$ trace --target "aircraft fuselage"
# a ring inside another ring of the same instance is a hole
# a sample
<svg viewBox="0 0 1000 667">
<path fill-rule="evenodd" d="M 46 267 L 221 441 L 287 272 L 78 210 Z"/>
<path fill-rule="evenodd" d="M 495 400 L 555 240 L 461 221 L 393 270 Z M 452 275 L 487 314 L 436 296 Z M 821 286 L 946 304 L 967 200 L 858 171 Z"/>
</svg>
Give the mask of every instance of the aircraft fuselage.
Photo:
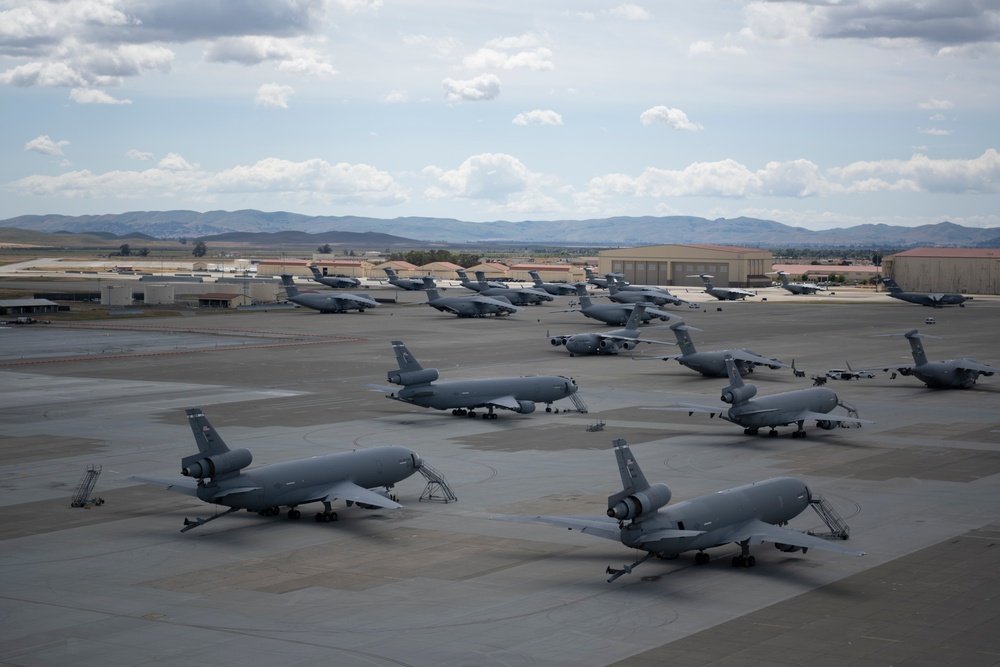
<svg viewBox="0 0 1000 667">
<path fill-rule="evenodd" d="M 761 481 L 698 497 L 662 508 L 657 513 L 624 526 L 621 531 L 621 541 L 624 545 L 667 556 L 676 555 L 686 551 L 705 549 L 732 542 L 724 536 L 732 527 L 754 519 L 773 524 L 782 524 L 797 516 L 809 506 L 810 492 L 805 483 L 795 478 L 782 477 Z M 666 529 L 707 531 L 700 535 L 688 537 L 674 537 L 648 542 L 644 541 L 643 535 Z"/>
<path fill-rule="evenodd" d="M 333 454 L 272 464 L 242 471 L 238 475 L 217 481 L 206 481 L 198 485 L 197 496 L 206 502 L 253 511 L 259 511 L 278 506 L 294 506 L 322 500 L 332 485 L 347 480 L 363 488 L 390 487 L 413 474 L 421 465 L 421 458 L 410 448 L 395 445 Z M 216 498 L 218 494 L 237 489 L 253 489 L 229 494 Z"/>
<path fill-rule="evenodd" d="M 980 371 L 960 367 L 962 362 L 971 360 L 952 360 L 939 362 L 927 362 L 902 372 L 903 375 L 911 375 L 924 383 L 931 388 L 970 388 L 977 382 Z"/>
<path fill-rule="evenodd" d="M 750 428 L 772 427 L 786 425 L 797 421 L 796 415 L 804 410 L 819 413 L 828 413 L 834 410 L 839 402 L 835 392 L 825 387 L 814 387 L 755 398 L 743 404 L 734 406 L 729 409 L 727 419 L 742 426 Z"/>
<path fill-rule="evenodd" d="M 492 400 L 512 395 L 516 400 L 534 403 L 550 403 L 567 397 L 576 392 L 577 386 L 572 379 L 562 376 L 521 376 L 523 377 L 455 380 L 405 386 L 396 393 L 396 398 L 405 402 L 420 406 L 441 410 L 486 407 Z"/>
</svg>

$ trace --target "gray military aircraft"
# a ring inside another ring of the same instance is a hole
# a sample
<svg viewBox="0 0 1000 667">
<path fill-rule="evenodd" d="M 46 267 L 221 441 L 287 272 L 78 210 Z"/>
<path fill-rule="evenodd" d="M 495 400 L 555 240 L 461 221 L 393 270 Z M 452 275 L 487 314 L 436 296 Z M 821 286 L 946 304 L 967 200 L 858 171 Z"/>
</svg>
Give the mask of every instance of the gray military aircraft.
<svg viewBox="0 0 1000 667">
<path fill-rule="evenodd" d="M 281 279 L 287 295 L 287 300 L 298 305 L 325 313 L 336 313 L 357 310 L 361 312 L 368 308 L 373 308 L 379 305 L 374 299 L 351 293 L 326 294 L 316 293 L 301 293 L 295 285 L 290 274 L 282 274 Z"/>
<path fill-rule="evenodd" d="M 789 281 L 788 274 L 784 271 L 778 271 L 777 273 L 781 281 L 781 287 L 793 294 L 802 295 L 814 294 L 818 291 L 826 291 L 826 288 L 812 283 L 793 283 Z"/>
<path fill-rule="evenodd" d="M 672 295 L 668 292 L 664 290 L 623 290 L 615 283 L 609 281 L 609 299 L 617 303 L 631 304 L 638 303 L 646 303 L 659 306 L 669 305 L 682 305 L 688 302 Z"/>
<path fill-rule="evenodd" d="M 695 276 L 686 276 L 690 278 L 695 277 L 699 277 L 703 280 L 705 288 L 704 291 L 719 300 L 742 300 L 748 297 L 757 296 L 756 293 L 739 288 L 719 287 L 715 287 L 710 280 L 714 277 L 707 274 L 699 274 Z"/>
<path fill-rule="evenodd" d="M 958 294 L 948 294 L 944 293 L 932 294 L 906 292 L 890 277 L 883 277 L 879 280 L 884 284 L 889 297 L 925 306 L 937 308 L 949 305 L 957 305 L 964 308 L 964 302 L 968 299 L 964 295 Z"/>
<path fill-rule="evenodd" d="M 479 292 L 488 288 L 505 288 L 508 286 L 504 283 L 499 281 L 486 281 L 482 279 L 474 281 L 470 279 L 464 269 L 455 269 L 458 275 L 462 286 L 474 291 Z M 482 275 L 485 276 L 484 272 Z"/>
<path fill-rule="evenodd" d="M 571 309 L 557 310 L 551 312 L 580 312 L 587 317 L 601 321 L 611 325 L 624 326 L 634 311 L 632 304 L 595 304 L 588 294 L 586 288 L 583 284 L 577 282 L 576 286 L 580 309 Z M 642 322 L 646 323 L 654 318 L 666 321 L 679 316 L 647 306 L 643 311 L 641 317 Z"/>
<path fill-rule="evenodd" d="M 607 278 L 598 278 L 591 267 L 587 266 L 584 268 L 587 280 L 588 283 L 602 289 L 607 289 L 609 281 Z"/>
<path fill-rule="evenodd" d="M 418 471 L 422 465 L 421 459 L 414 451 L 402 446 L 385 446 L 282 462 L 245 470 L 252 462 L 252 453 L 244 448 L 230 450 L 205 416 L 201 408 L 188 408 L 186 412 L 199 452 L 181 459 L 182 478 L 167 478 L 139 475 L 128 479 L 162 486 L 169 490 L 196 497 L 205 502 L 229 507 L 225 512 L 210 517 L 184 521 L 184 532 L 241 509 L 267 516 L 278 515 L 281 507 L 288 507 L 287 517 L 292 520 L 302 517 L 298 506 L 318 502 L 323 503 L 324 510 L 314 516 L 317 522 L 337 521 L 338 515 L 332 509 L 332 501 L 339 499 L 366 509 L 400 507 L 390 492 L 394 485 Z"/>
<path fill-rule="evenodd" d="M 737 348 L 704 352 L 698 352 L 688 332 L 702 330 L 689 326 L 682 321 L 670 325 L 681 353 L 660 357 L 663 361 L 675 360 L 680 364 L 708 377 L 728 377 L 726 358 L 731 358 L 740 376 L 750 373 L 758 366 L 764 366 L 773 369 L 790 367 L 776 359 L 764 357 L 747 348 Z"/>
<path fill-rule="evenodd" d="M 550 341 L 553 346 L 565 346 L 570 356 L 595 354 L 616 355 L 621 349 L 628 350 L 634 349 L 641 343 L 669 344 L 661 341 L 640 338 L 641 333 L 638 327 L 646 305 L 639 303 L 631 306 L 632 312 L 624 328 L 610 331 L 550 336 Z"/>
<path fill-rule="evenodd" d="M 788 477 L 767 479 L 701 496 L 666 507 L 672 498 L 671 489 L 664 483 L 649 484 L 625 440 L 617 439 L 613 444 L 624 490 L 608 497 L 607 517 L 565 516 L 528 516 L 494 515 L 492 519 L 546 523 L 621 542 L 625 546 L 646 552 L 644 557 L 620 569 L 607 568 L 606 573 L 612 575 L 607 581 L 611 582 L 653 557 L 672 559 L 685 552 L 696 551 L 694 564 L 703 565 L 711 561 L 707 549 L 734 543 L 740 546 L 740 554 L 732 557 L 732 567 L 753 567 L 757 561 L 750 553 L 750 546 L 769 541 L 780 551 L 790 553 L 814 548 L 854 556 L 863 556 L 863 552 L 784 526 L 816 501 L 804 482 Z"/>
<path fill-rule="evenodd" d="M 460 317 L 484 317 L 489 315 L 498 316 L 510 315 L 523 309 L 513 305 L 503 297 L 488 297 L 480 294 L 463 297 L 457 297 L 441 296 L 435 287 L 433 279 L 425 276 L 425 289 L 428 299 L 427 304 L 438 311 L 450 313 Z"/>
<path fill-rule="evenodd" d="M 314 264 L 309 267 L 313 275 L 313 279 L 318 282 L 327 286 L 338 289 L 356 287 L 360 285 L 360 280 L 356 278 L 343 276 L 324 276 Z"/>
<path fill-rule="evenodd" d="M 537 271 L 531 270 L 529 273 L 533 280 L 533 288 L 555 296 L 575 295 L 577 292 L 575 285 L 571 283 L 547 283 L 542 281 Z"/>
<path fill-rule="evenodd" d="M 755 398 L 757 391 L 756 386 L 744 383 L 732 358 L 727 356 L 726 364 L 730 385 L 722 390 L 720 400 L 730 405 L 729 409 L 691 404 L 682 404 L 676 408 L 652 408 L 662 410 L 688 411 L 689 416 L 695 412 L 708 413 L 713 417 L 718 414 L 720 418 L 744 427 L 744 435 L 757 435 L 760 428 L 769 427 L 769 436 L 776 437 L 778 427 L 797 423 L 797 430 L 792 433 L 793 438 L 807 437 L 803 427 L 805 420 L 815 420 L 818 427 L 825 430 L 832 430 L 844 424 L 874 423 L 857 417 L 828 414 L 839 405 L 853 415 L 858 413 L 854 408 L 840 401 L 835 392 L 825 387 L 812 387 Z"/>
<path fill-rule="evenodd" d="M 892 336 L 904 336 L 909 342 L 914 363 L 902 365 L 889 365 L 870 367 L 856 372 L 861 372 L 881 369 L 886 372 L 892 371 L 905 376 L 912 376 L 923 382 L 930 388 L 970 388 L 976 383 L 980 375 L 991 376 L 1000 369 L 968 358 L 961 358 L 937 362 L 929 362 L 920 339 L 927 338 L 941 338 L 920 333 L 914 329 L 901 334 L 888 334 Z"/>
<path fill-rule="evenodd" d="M 419 291 L 429 289 L 427 285 L 427 281 L 423 279 L 409 279 L 401 278 L 396 274 L 394 269 L 390 267 L 383 267 L 384 271 L 387 275 L 389 283 L 398 288 L 410 291 Z M 434 287 L 433 279 L 431 279 L 430 288 Z"/>
<path fill-rule="evenodd" d="M 483 419 L 497 419 L 494 409 L 504 409 L 528 415 L 536 410 L 536 403 L 545 403 L 547 413 L 552 411 L 551 403 L 564 398 L 571 398 L 578 408 L 581 404 L 578 397 L 573 397 L 577 390 L 577 385 L 572 378 L 561 376 L 526 376 L 506 378 L 492 378 L 435 382 L 439 376 L 438 370 L 432 368 L 424 369 L 408 350 L 402 341 L 391 341 L 400 370 L 388 370 L 387 377 L 389 382 L 403 388 L 390 394 L 387 398 L 422 407 L 427 407 L 439 410 L 451 410 L 453 415 L 475 417 L 477 408 L 486 408 L 487 412 L 482 414 Z M 394 391 L 390 388 L 369 385 L 379 389 Z"/>
<path fill-rule="evenodd" d="M 476 274 L 479 284 L 484 287 L 478 291 L 482 296 L 500 297 L 504 297 L 513 304 L 518 306 L 529 305 L 537 305 L 545 301 L 553 301 L 554 297 L 546 292 L 541 290 L 527 288 L 503 286 L 504 287 L 490 287 L 488 282 L 485 277 L 485 273 L 477 270 Z"/>
</svg>

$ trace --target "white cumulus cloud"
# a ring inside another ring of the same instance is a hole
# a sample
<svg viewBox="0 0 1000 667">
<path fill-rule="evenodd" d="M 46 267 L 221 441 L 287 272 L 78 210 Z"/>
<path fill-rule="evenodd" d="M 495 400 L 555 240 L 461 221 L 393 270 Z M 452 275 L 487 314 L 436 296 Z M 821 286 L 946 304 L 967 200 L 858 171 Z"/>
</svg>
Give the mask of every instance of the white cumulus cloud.
<svg viewBox="0 0 1000 667">
<path fill-rule="evenodd" d="M 562 115 L 552 110 L 540 110 L 538 109 L 527 112 L 518 114 L 512 121 L 513 124 L 525 126 L 533 123 L 544 125 L 563 125 Z"/>
<path fill-rule="evenodd" d="M 158 168 L 170 171 L 194 171 L 198 169 L 198 165 L 190 163 L 177 153 L 168 153 L 165 157 L 160 160 L 158 164 Z"/>
<path fill-rule="evenodd" d="M 434 167 L 425 168 L 424 173 L 437 181 L 438 185 L 427 190 L 424 194 L 432 199 L 448 196 L 499 201 L 505 200 L 512 195 L 526 190 L 536 178 L 521 161 L 511 155 L 496 153 L 485 153 L 467 158 L 456 170 L 444 170 Z"/>
<path fill-rule="evenodd" d="M 656 123 L 660 123 L 677 130 L 690 131 L 697 131 L 704 128 L 700 125 L 689 120 L 685 112 L 679 109 L 671 108 L 662 105 L 658 105 L 642 112 L 640 116 L 640 122 L 647 126 Z"/>
<path fill-rule="evenodd" d="M 632 3 L 624 3 L 606 11 L 612 16 L 631 21 L 641 21 L 648 20 L 653 17 L 649 12 L 640 6 Z"/>
<path fill-rule="evenodd" d="M 154 156 L 152 153 L 148 152 L 141 151 L 137 149 L 131 149 L 126 152 L 126 156 L 131 159 L 134 159 L 142 161 L 147 161 L 152 160 Z"/>
<path fill-rule="evenodd" d="M 64 155 L 62 147 L 68 145 L 70 142 L 66 140 L 61 140 L 57 141 L 53 140 L 47 135 L 42 135 L 25 143 L 24 148 L 25 151 L 31 151 L 49 155 L 60 156 Z"/>
<path fill-rule="evenodd" d="M 447 101 L 477 101 L 494 99 L 499 96 L 501 81 L 495 74 L 482 74 L 471 79 L 465 80 L 459 80 L 447 78 L 442 82 L 445 89 L 445 93 Z"/>
<path fill-rule="evenodd" d="M 254 101 L 255 105 L 276 108 L 288 108 L 288 98 L 295 92 L 292 87 L 275 83 L 267 83 L 260 86 L 257 91 Z"/>
<path fill-rule="evenodd" d="M 76 88 L 70 91 L 70 99 L 79 104 L 98 104 L 113 105 L 132 104 L 131 99 L 120 99 L 116 98 L 102 90 L 81 88 Z"/>
</svg>

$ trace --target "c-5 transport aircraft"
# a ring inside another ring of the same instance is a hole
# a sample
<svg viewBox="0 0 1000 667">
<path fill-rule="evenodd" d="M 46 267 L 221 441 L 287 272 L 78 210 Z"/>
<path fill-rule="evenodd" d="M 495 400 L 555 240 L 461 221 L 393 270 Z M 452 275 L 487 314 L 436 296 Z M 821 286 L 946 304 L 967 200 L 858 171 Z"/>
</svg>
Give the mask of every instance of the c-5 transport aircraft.
<svg viewBox="0 0 1000 667">
<path fill-rule="evenodd" d="M 546 301 L 553 301 L 554 297 L 548 293 L 539 289 L 506 286 L 500 287 L 490 287 L 483 271 L 476 271 L 476 275 L 481 288 L 479 292 L 482 296 L 499 297 L 504 297 L 513 304 L 518 306 L 531 305 L 537 305 Z"/>
<path fill-rule="evenodd" d="M 428 289 L 425 279 L 408 279 L 398 277 L 393 268 L 384 266 L 383 271 L 387 274 L 389 283 L 398 288 L 411 291 L 418 291 Z M 429 286 L 432 288 L 435 286 L 432 278 Z"/>
<path fill-rule="evenodd" d="M 843 403 L 832 390 L 824 387 L 812 387 L 755 398 L 757 391 L 756 386 L 744 383 L 732 358 L 727 356 L 726 363 L 730 384 L 722 390 L 720 400 L 732 406 L 728 408 L 683 404 L 676 408 L 652 408 L 662 410 L 687 411 L 689 415 L 695 412 L 708 413 L 713 417 L 718 414 L 720 418 L 744 427 L 744 435 L 756 435 L 760 428 L 769 428 L 769 437 L 777 436 L 777 427 L 797 423 L 797 430 L 792 433 L 793 438 L 805 437 L 804 421 L 815 420 L 818 427 L 825 430 L 832 430 L 844 424 L 874 423 L 857 417 L 828 414 L 840 405 L 853 415 L 857 413 L 854 408 Z"/>
<path fill-rule="evenodd" d="M 607 289 L 609 281 L 607 278 L 598 278 L 590 266 L 584 267 L 587 280 L 587 283 L 601 289 Z"/>
<path fill-rule="evenodd" d="M 553 346 L 565 346 L 570 356 L 595 354 L 616 355 L 620 349 L 629 350 L 635 349 L 639 343 L 646 343 L 669 344 L 665 342 L 640 338 L 639 324 L 646 306 L 640 303 L 632 306 L 632 312 L 624 328 L 610 331 L 551 336 L 550 341 Z"/>
<path fill-rule="evenodd" d="M 741 300 L 747 297 L 757 296 L 756 293 L 739 288 L 719 287 L 715 287 L 710 280 L 714 277 L 707 274 L 699 274 L 696 276 L 686 276 L 690 278 L 695 277 L 699 277 L 703 280 L 705 287 L 704 291 L 719 300 Z"/>
<path fill-rule="evenodd" d="M 812 283 L 793 283 L 789 281 L 788 274 L 784 271 L 777 271 L 781 281 L 781 287 L 793 294 L 802 295 L 814 294 L 818 291 L 826 291 L 826 288 Z"/>
<path fill-rule="evenodd" d="M 682 305 L 688 302 L 676 297 L 664 290 L 623 290 L 615 283 L 609 283 L 609 299 L 614 302 L 625 304 L 645 303 L 660 306 L 669 305 Z"/>
<path fill-rule="evenodd" d="M 674 333 L 681 354 L 670 355 L 659 357 L 665 361 L 675 360 L 680 364 L 708 377 L 728 377 L 726 358 L 731 358 L 740 376 L 753 372 L 755 366 L 764 366 L 773 369 L 790 367 L 776 359 L 766 358 L 747 348 L 736 348 L 698 353 L 688 331 L 702 331 L 681 321 L 673 324 L 669 327 Z"/>
<path fill-rule="evenodd" d="M 531 270 L 529 273 L 533 280 L 533 288 L 544 291 L 552 295 L 557 296 L 576 295 L 576 287 L 571 283 L 547 283 L 542 281 L 537 271 Z"/>
<path fill-rule="evenodd" d="M 336 313 L 357 310 L 361 312 L 368 308 L 373 308 L 378 306 L 377 302 L 370 298 L 351 293 L 326 294 L 322 293 L 301 293 L 295 285 L 290 274 L 282 274 L 281 279 L 287 295 L 287 300 L 295 304 L 325 313 Z"/>
<path fill-rule="evenodd" d="M 552 411 L 551 403 L 564 398 L 570 398 L 581 412 L 586 412 L 586 408 L 575 394 L 578 388 L 572 378 L 561 376 L 527 376 L 503 378 L 492 378 L 435 382 L 439 376 L 438 370 L 432 368 L 424 369 L 412 355 L 402 341 L 391 341 L 400 370 L 388 370 L 387 377 L 389 382 L 403 388 L 390 394 L 387 398 L 419 406 L 442 410 L 451 410 L 453 415 L 475 417 L 477 408 L 486 408 L 487 412 L 482 414 L 483 419 L 497 419 L 494 409 L 504 409 L 524 414 L 534 413 L 537 403 L 545 403 L 547 413 Z M 393 391 L 393 389 L 369 385 L 379 389 Z"/>
<path fill-rule="evenodd" d="M 611 325 L 621 326 L 626 324 L 630 316 L 634 312 L 633 305 L 612 303 L 613 304 L 594 304 L 588 294 L 586 288 L 583 284 L 577 283 L 576 287 L 579 300 L 580 308 L 559 310 L 552 312 L 580 312 L 587 317 L 601 321 Z M 679 316 L 647 306 L 641 314 L 641 321 L 645 323 L 654 318 L 666 321 L 671 318 L 679 318 Z"/>
<path fill-rule="evenodd" d="M 309 267 L 313 275 L 314 280 L 326 286 L 338 289 L 355 287 L 360 285 L 360 280 L 352 277 L 338 276 L 326 276 L 321 273 L 315 265 Z"/>
<path fill-rule="evenodd" d="M 800 480 L 788 477 L 772 478 L 693 498 L 667 507 L 673 494 L 665 483 L 649 484 L 625 440 L 617 439 L 613 444 L 624 490 L 608 497 L 607 517 L 565 516 L 528 516 L 494 515 L 492 519 L 546 523 L 620 542 L 627 547 L 646 552 L 644 557 L 620 569 L 606 568 L 609 583 L 653 557 L 672 559 L 685 552 L 695 551 L 695 565 L 706 565 L 711 557 L 704 550 L 733 543 L 740 546 L 740 554 L 732 557 L 732 567 L 753 567 L 757 559 L 750 554 L 750 547 L 767 541 L 786 554 L 813 548 L 854 556 L 863 556 L 863 552 L 784 526 L 818 499 L 814 499 L 808 487 Z"/>
<path fill-rule="evenodd" d="M 870 367 L 857 372 L 876 370 L 893 371 L 905 376 L 912 376 L 923 382 L 930 388 L 970 388 L 976 383 L 980 375 L 991 376 L 996 372 L 1000 372 L 1000 368 L 993 367 L 968 358 L 961 358 L 936 362 L 928 361 L 921 342 L 922 338 L 940 338 L 923 334 L 914 329 L 901 334 L 888 334 L 892 336 L 904 336 L 909 342 L 914 363 L 902 365 L 889 365 Z"/>
<path fill-rule="evenodd" d="M 485 289 L 490 288 L 504 288 L 508 287 L 505 283 L 498 281 L 471 280 L 464 269 L 455 269 L 458 275 L 462 286 L 473 291 L 480 292 Z"/>
<path fill-rule="evenodd" d="M 450 313 L 460 317 L 483 317 L 491 315 L 496 316 L 508 315 L 521 310 L 502 297 L 488 297 L 478 294 L 470 296 L 460 297 L 441 296 L 435 288 L 433 279 L 428 276 L 424 278 L 428 300 L 426 304 L 439 311 Z"/>
<path fill-rule="evenodd" d="M 890 277 L 884 277 L 879 280 L 885 285 L 888 295 L 893 298 L 929 307 L 942 307 L 946 305 L 957 305 L 964 308 L 964 303 L 967 299 L 964 295 L 943 293 L 933 294 L 906 292 Z"/>
<path fill-rule="evenodd" d="M 339 499 L 366 509 L 402 507 L 391 498 L 391 487 L 421 469 L 422 461 L 414 451 L 402 446 L 384 446 L 276 463 L 245 470 L 252 462 L 252 453 L 244 448 L 230 450 L 205 416 L 201 408 L 188 408 L 186 412 L 199 452 L 181 459 L 182 478 L 167 478 L 139 475 L 128 479 L 153 484 L 198 498 L 204 502 L 229 507 L 225 512 L 208 517 L 184 521 L 184 532 L 241 509 L 267 516 L 278 515 L 281 507 L 288 507 L 287 518 L 296 520 L 302 515 L 297 506 L 318 502 L 322 502 L 325 510 L 315 515 L 316 521 L 336 521 L 338 517 L 330 504 Z"/>
</svg>

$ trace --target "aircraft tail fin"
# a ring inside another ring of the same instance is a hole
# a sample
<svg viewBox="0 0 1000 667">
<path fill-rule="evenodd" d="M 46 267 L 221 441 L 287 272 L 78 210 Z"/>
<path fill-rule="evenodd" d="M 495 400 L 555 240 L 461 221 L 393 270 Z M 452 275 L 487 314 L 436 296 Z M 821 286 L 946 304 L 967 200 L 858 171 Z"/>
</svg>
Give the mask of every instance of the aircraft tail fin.
<svg viewBox="0 0 1000 667">
<path fill-rule="evenodd" d="M 669 328 L 673 331 L 679 348 L 683 354 L 691 354 L 697 352 L 689 333 L 691 328 L 682 321 L 672 324 Z"/>
<path fill-rule="evenodd" d="M 387 377 L 390 383 L 406 386 L 411 385 L 429 384 L 437 380 L 439 376 L 436 369 L 424 369 L 408 350 L 402 341 L 391 341 L 399 367 L 399 371 L 391 370 L 387 372 Z"/>
<path fill-rule="evenodd" d="M 395 278 L 396 276 L 394 269 L 390 267 L 383 267 L 383 269 L 386 274 L 389 278 Z"/>
<path fill-rule="evenodd" d="M 406 372 L 423 370 L 422 366 L 413 356 L 402 341 L 392 341 L 393 350 L 395 354 L 400 371 Z"/>
<path fill-rule="evenodd" d="M 309 268 L 314 278 L 318 279 L 323 277 L 322 273 L 319 271 L 318 267 L 314 265 L 310 265 Z"/>
<path fill-rule="evenodd" d="M 215 480 L 238 475 L 239 471 L 252 463 L 252 454 L 245 448 L 230 450 L 204 414 L 201 408 L 188 408 L 186 412 L 199 453 L 182 458 L 181 465 L 183 475 L 198 479 L 211 478 Z"/>
<path fill-rule="evenodd" d="M 624 490 L 608 497 L 608 516 L 623 521 L 627 520 L 640 521 L 649 515 L 653 515 L 671 500 L 671 489 L 664 483 L 649 484 L 632 454 L 626 440 L 616 439 L 613 443 Z"/>
<path fill-rule="evenodd" d="M 284 286 L 287 296 L 291 298 L 299 295 L 299 290 L 294 284 L 291 274 L 281 274 L 282 285 Z"/>
<path fill-rule="evenodd" d="M 889 293 L 898 293 L 903 292 L 902 288 L 898 285 L 894 279 L 890 277 L 882 277 L 881 281 Z"/>
<path fill-rule="evenodd" d="M 591 307 L 592 303 L 587 291 L 586 284 L 582 283 L 576 283 L 575 286 L 580 305 L 583 308 Z"/>
<path fill-rule="evenodd" d="M 533 284 L 536 286 L 541 286 L 543 283 L 537 271 L 532 270 L 527 273 L 531 276 L 533 280 Z"/>
<path fill-rule="evenodd" d="M 486 276 L 484 271 L 475 271 L 475 275 L 478 282 L 482 283 L 486 283 L 487 281 Z"/>
<path fill-rule="evenodd" d="M 646 304 L 642 303 L 635 303 L 624 328 L 627 331 L 637 331 L 646 308 Z"/>
<path fill-rule="evenodd" d="M 787 273 L 783 271 L 779 271 L 778 274 L 779 277 L 783 286 L 787 287 L 789 285 L 789 281 Z"/>
<path fill-rule="evenodd" d="M 617 460 L 623 486 L 623 491 L 629 494 L 643 491 L 649 488 L 649 483 L 632 453 L 625 439 L 617 439 L 613 441 L 614 450 Z"/>
<path fill-rule="evenodd" d="M 915 329 L 905 332 L 904 337 L 909 341 L 912 357 L 916 365 L 926 364 L 928 360 L 920 339 L 924 336 Z"/>
</svg>

